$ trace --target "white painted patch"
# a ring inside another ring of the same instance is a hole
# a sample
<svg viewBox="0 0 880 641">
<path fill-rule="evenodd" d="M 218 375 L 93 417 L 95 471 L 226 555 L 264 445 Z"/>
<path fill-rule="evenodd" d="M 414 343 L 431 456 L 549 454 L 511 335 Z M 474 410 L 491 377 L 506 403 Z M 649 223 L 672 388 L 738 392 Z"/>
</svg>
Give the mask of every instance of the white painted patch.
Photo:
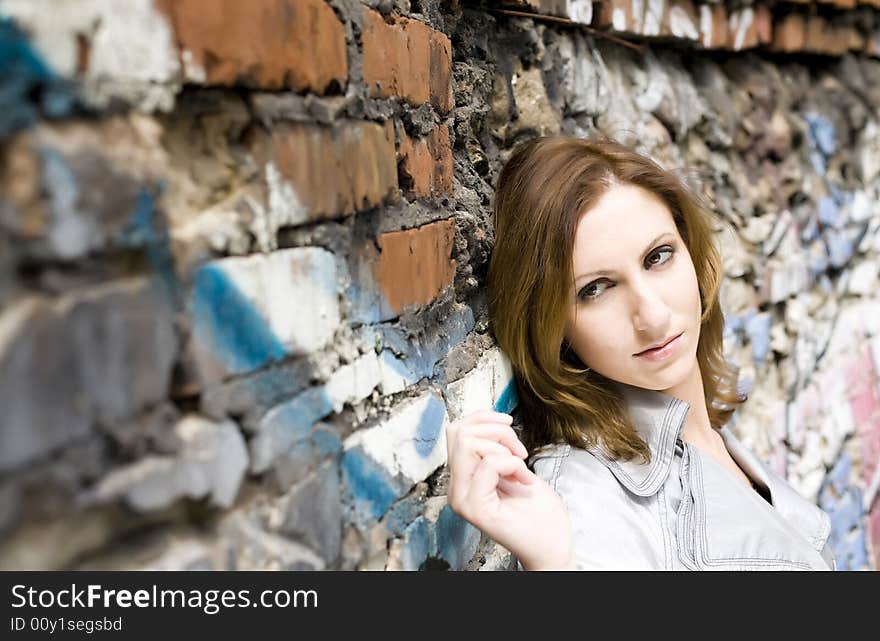
<svg viewBox="0 0 880 641">
<path fill-rule="evenodd" d="M 735 14 L 731 18 L 731 25 L 735 31 L 734 44 L 734 49 L 738 51 L 742 49 L 746 35 L 753 22 L 754 16 L 754 10 L 750 7 L 746 7 Z"/>
<path fill-rule="evenodd" d="M 696 40 L 700 37 L 690 15 L 685 10 L 678 6 L 670 8 L 670 30 L 675 37 Z"/>
<path fill-rule="evenodd" d="M 460 379 L 448 385 L 446 390 L 447 406 L 451 420 L 456 420 L 472 412 L 482 409 L 492 410 L 495 404 L 512 379 L 512 370 L 509 360 L 497 347 L 489 350 L 482 355 L 473 369 Z"/>
<path fill-rule="evenodd" d="M 213 504 L 223 508 L 231 507 L 247 467 L 248 457 L 244 439 L 235 424 L 230 421 L 215 423 L 193 414 L 181 419 L 175 426 L 176 434 L 183 444 L 181 451 L 177 456 L 149 456 L 111 472 L 96 486 L 95 495 L 100 501 L 123 497 L 135 509 L 146 511 L 164 508 L 180 498 L 201 498 L 209 495 Z"/>
<path fill-rule="evenodd" d="M 665 0 L 647 0 L 647 7 L 646 7 L 642 34 L 646 36 L 659 36 L 660 30 L 665 4 Z"/>
<path fill-rule="evenodd" d="M 345 403 L 353 404 L 368 397 L 381 380 L 381 372 L 378 358 L 374 351 L 369 351 L 351 363 L 341 367 L 334 372 L 325 385 L 325 390 L 331 402 L 334 412 L 341 411 Z"/>
<path fill-rule="evenodd" d="M 700 31 L 702 35 L 702 45 L 705 47 L 710 47 L 712 42 L 713 30 L 713 20 L 712 9 L 709 5 L 703 4 L 699 6 L 700 16 Z"/>
<path fill-rule="evenodd" d="M 566 13 L 570 20 L 577 23 L 588 25 L 592 22 L 593 10 L 593 4 L 592 0 L 566 0 Z"/>
<path fill-rule="evenodd" d="M 253 216 L 249 228 L 254 235 L 258 249 L 264 253 L 268 253 L 277 249 L 277 234 L 280 228 L 285 226 L 302 224 L 308 221 L 308 209 L 298 197 L 290 183 L 284 179 L 274 163 L 270 161 L 266 166 L 266 181 L 268 192 L 268 206 L 264 207 L 254 198 L 248 197 L 246 201 L 251 209 Z"/>
<path fill-rule="evenodd" d="M 221 268 L 244 296 L 255 305 L 275 335 L 292 355 L 308 353 L 327 345 L 340 321 L 336 264 L 332 253 L 317 247 L 302 247 L 276 251 L 270 254 L 226 258 L 212 263 Z"/>
<path fill-rule="evenodd" d="M 402 475 L 412 484 L 425 479 L 446 461 L 446 439 L 445 432 L 449 419 L 445 409 L 437 440 L 428 456 L 422 456 L 415 448 L 415 439 L 422 416 L 430 404 L 438 399 L 433 393 L 429 392 L 413 400 L 405 401 L 395 408 L 395 413 L 387 420 L 373 427 L 357 431 L 347 438 L 344 445 L 345 450 L 360 446 L 368 456 L 385 469 L 391 476 Z"/>
<path fill-rule="evenodd" d="M 380 388 L 383 394 L 387 395 L 396 393 L 402 391 L 411 384 L 416 383 L 416 377 L 410 373 L 404 362 L 399 359 L 389 350 L 385 349 L 381 353 L 379 357 L 380 377 Z"/>
<path fill-rule="evenodd" d="M 31 0 L 0 0 L 0 13 L 14 19 L 30 36 L 33 44 L 45 61 L 59 74 L 66 77 L 75 77 L 78 61 L 78 36 L 83 35 L 90 41 L 89 65 L 82 79 L 82 100 L 97 109 L 105 108 L 115 98 L 144 111 L 169 111 L 173 108 L 175 95 L 181 86 L 181 71 L 172 30 L 165 16 L 156 10 L 151 0 L 127 0 L 122 8 L 117 0 L 54 0 L 48 9 L 45 3 Z"/>
<path fill-rule="evenodd" d="M 612 26 L 615 31 L 620 31 L 622 32 L 627 30 L 627 26 L 626 15 L 622 9 L 615 7 L 612 12 Z"/>
<path fill-rule="evenodd" d="M 631 5 L 632 19 L 633 23 L 631 29 L 632 33 L 641 33 L 645 9 L 644 4 L 645 0 L 631 0 Z"/>
</svg>

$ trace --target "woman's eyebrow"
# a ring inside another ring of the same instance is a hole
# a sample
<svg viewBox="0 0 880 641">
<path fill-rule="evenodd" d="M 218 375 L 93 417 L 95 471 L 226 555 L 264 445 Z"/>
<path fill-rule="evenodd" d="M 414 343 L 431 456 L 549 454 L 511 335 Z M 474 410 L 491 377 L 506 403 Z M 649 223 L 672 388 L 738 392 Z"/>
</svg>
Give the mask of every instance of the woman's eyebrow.
<svg viewBox="0 0 880 641">
<path fill-rule="evenodd" d="M 598 276 L 608 276 L 614 274 L 613 270 L 597 270 L 591 272 L 583 273 L 575 278 L 575 283 L 587 277 Z M 643 251 L 641 256 L 642 260 L 648 252 L 652 249 L 659 240 L 668 235 L 672 235 L 672 233 L 668 231 L 661 233 L 649 242 Z"/>
</svg>

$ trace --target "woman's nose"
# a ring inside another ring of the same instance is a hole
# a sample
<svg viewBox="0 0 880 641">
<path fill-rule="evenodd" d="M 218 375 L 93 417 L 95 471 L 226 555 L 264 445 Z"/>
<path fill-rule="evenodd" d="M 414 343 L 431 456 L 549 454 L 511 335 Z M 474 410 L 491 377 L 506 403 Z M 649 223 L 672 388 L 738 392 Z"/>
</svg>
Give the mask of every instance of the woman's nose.
<svg viewBox="0 0 880 641">
<path fill-rule="evenodd" d="M 633 321 L 634 328 L 639 332 L 647 335 L 653 340 L 659 340 L 666 337 L 671 315 L 669 308 L 657 291 L 644 286 L 635 290 Z"/>
</svg>

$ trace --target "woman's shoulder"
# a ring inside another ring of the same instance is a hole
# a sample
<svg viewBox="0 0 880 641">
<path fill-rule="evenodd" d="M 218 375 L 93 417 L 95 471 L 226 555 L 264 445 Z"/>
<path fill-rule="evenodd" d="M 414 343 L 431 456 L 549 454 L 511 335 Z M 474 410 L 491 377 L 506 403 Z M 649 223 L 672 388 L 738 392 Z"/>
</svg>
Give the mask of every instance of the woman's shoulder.
<svg viewBox="0 0 880 641">
<path fill-rule="evenodd" d="M 558 492 L 564 489 L 582 487 L 585 483 L 595 490 L 606 484 L 609 488 L 617 486 L 617 480 L 604 463 L 587 449 L 566 443 L 553 443 L 541 446 L 530 455 L 527 462 L 528 467 L 540 478 L 546 482 Z"/>
</svg>

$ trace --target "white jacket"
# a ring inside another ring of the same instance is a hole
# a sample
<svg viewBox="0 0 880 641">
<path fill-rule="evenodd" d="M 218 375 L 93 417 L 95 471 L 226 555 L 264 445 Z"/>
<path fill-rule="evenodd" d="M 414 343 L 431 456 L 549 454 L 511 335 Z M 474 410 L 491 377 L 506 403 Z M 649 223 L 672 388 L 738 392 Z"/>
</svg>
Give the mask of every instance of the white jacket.
<svg viewBox="0 0 880 641">
<path fill-rule="evenodd" d="M 610 460 L 601 449 L 589 450 L 559 443 L 542 447 L 527 460 L 530 468 L 557 491 L 568 510 L 574 531 L 577 569 L 692 570 L 836 570 L 836 562 L 826 542 L 830 531 L 830 518 L 824 511 L 798 494 L 789 484 L 747 449 L 726 426 L 718 430 L 731 456 L 751 479 L 768 490 L 773 505 L 710 457 L 680 438 L 690 404 L 665 393 L 619 384 L 637 430 L 652 450 L 651 464 Z"/>
</svg>

